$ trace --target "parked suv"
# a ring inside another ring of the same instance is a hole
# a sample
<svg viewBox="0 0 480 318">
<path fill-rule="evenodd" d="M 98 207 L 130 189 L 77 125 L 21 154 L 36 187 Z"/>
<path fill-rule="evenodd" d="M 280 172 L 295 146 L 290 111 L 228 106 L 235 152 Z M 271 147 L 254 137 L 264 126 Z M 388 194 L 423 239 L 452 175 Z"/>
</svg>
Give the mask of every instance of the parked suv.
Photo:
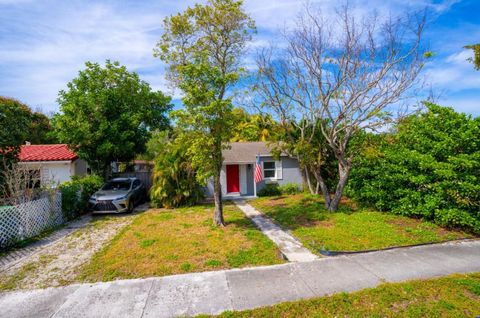
<svg viewBox="0 0 480 318">
<path fill-rule="evenodd" d="M 137 178 L 116 178 L 109 181 L 102 186 L 100 190 L 96 192 L 90 197 L 89 202 L 90 209 L 95 213 L 113 213 L 132 212 L 137 205 L 145 201 L 146 197 L 146 189 L 143 183 Z"/>
</svg>

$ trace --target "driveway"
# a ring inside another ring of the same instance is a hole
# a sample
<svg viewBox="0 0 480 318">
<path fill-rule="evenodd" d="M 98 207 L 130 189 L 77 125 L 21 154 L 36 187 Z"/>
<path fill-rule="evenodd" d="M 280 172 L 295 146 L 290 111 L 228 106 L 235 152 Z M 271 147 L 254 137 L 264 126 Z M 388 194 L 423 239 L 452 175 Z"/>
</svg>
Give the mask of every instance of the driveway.
<svg viewBox="0 0 480 318">
<path fill-rule="evenodd" d="M 68 224 L 63 228 L 53 233 L 47 237 L 27 247 L 10 252 L 0 258 L 0 290 L 42 288 L 67 285 L 78 281 L 79 270 L 91 257 L 114 237 L 120 230 L 131 222 L 139 211 L 144 211 L 147 206 L 141 206 L 136 209 L 136 213 L 119 215 L 97 216 L 86 215 L 75 221 Z"/>
</svg>

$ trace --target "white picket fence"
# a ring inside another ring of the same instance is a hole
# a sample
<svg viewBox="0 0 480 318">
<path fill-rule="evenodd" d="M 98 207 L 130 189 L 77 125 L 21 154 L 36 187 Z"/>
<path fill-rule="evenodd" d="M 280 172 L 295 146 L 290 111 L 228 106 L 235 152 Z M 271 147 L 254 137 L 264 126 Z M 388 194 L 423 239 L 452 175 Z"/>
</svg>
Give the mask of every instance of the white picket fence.
<svg viewBox="0 0 480 318">
<path fill-rule="evenodd" d="M 13 206 L 0 206 L 0 250 L 12 245 L 18 242 L 38 235 L 44 231 L 60 225 L 66 221 L 63 215 L 62 210 L 61 193 L 56 193 L 43 196 L 39 199 Z"/>
</svg>

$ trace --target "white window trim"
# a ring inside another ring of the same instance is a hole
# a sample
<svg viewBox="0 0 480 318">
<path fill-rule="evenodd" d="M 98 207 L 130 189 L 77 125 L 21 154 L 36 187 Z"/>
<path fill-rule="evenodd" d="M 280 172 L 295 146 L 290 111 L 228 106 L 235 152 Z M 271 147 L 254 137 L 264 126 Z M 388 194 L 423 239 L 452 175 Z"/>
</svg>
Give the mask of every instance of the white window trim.
<svg viewBox="0 0 480 318">
<path fill-rule="evenodd" d="M 282 164 L 281 160 L 278 161 L 274 160 L 264 160 L 266 161 L 262 161 L 262 171 L 263 179 L 268 181 L 272 181 L 279 180 L 283 179 L 283 171 Z M 266 170 L 269 171 L 274 171 L 274 176 L 272 177 L 266 177 L 265 174 L 265 170 L 264 163 L 266 162 L 270 163 L 274 163 L 274 168 L 268 169 Z"/>
<path fill-rule="evenodd" d="M 276 174 L 277 174 L 275 165 L 275 161 L 273 160 L 265 160 L 267 161 L 262 161 L 262 175 L 264 180 L 276 180 Z M 267 171 L 274 171 L 274 176 L 272 177 L 266 177 L 265 174 L 265 168 L 264 166 L 265 162 L 270 163 L 274 163 L 274 168 L 272 169 L 267 169 Z"/>
</svg>

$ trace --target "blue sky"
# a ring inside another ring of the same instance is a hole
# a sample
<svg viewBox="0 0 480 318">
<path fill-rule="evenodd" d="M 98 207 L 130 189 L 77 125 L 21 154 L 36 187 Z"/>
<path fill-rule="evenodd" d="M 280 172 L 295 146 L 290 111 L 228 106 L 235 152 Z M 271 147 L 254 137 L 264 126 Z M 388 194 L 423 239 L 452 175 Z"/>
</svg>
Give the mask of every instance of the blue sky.
<svg viewBox="0 0 480 318">
<path fill-rule="evenodd" d="M 159 89 L 178 97 L 169 87 L 164 76 L 164 65 L 152 55 L 152 50 L 162 31 L 162 21 L 165 16 L 181 11 L 195 1 L 182 1 L 160 0 L 155 1 L 71 0 L 0 0 L 0 95 L 14 97 L 26 103 L 34 109 L 41 109 L 46 113 L 58 111 L 56 100 L 57 94 L 84 66 L 85 61 L 103 62 L 107 59 L 118 60 L 130 70 L 135 71 L 155 89 Z M 352 2 L 360 13 L 375 8 L 380 14 L 384 14 L 428 8 L 430 12 L 430 22 L 426 35 L 426 43 L 436 55 L 425 68 L 424 73 L 434 92 L 439 95 L 439 104 L 452 106 L 459 111 L 480 115 L 480 71 L 475 71 L 466 59 L 473 54 L 462 47 L 467 44 L 480 42 L 480 1 L 476 0 L 357 0 Z M 292 24 L 304 1 L 286 0 L 245 0 L 245 8 L 257 22 L 258 32 L 251 45 L 252 49 L 264 46 L 277 40 L 275 36 L 279 28 Z M 309 1 L 320 6 L 326 12 L 330 12 L 338 1 L 332 0 Z"/>
</svg>

